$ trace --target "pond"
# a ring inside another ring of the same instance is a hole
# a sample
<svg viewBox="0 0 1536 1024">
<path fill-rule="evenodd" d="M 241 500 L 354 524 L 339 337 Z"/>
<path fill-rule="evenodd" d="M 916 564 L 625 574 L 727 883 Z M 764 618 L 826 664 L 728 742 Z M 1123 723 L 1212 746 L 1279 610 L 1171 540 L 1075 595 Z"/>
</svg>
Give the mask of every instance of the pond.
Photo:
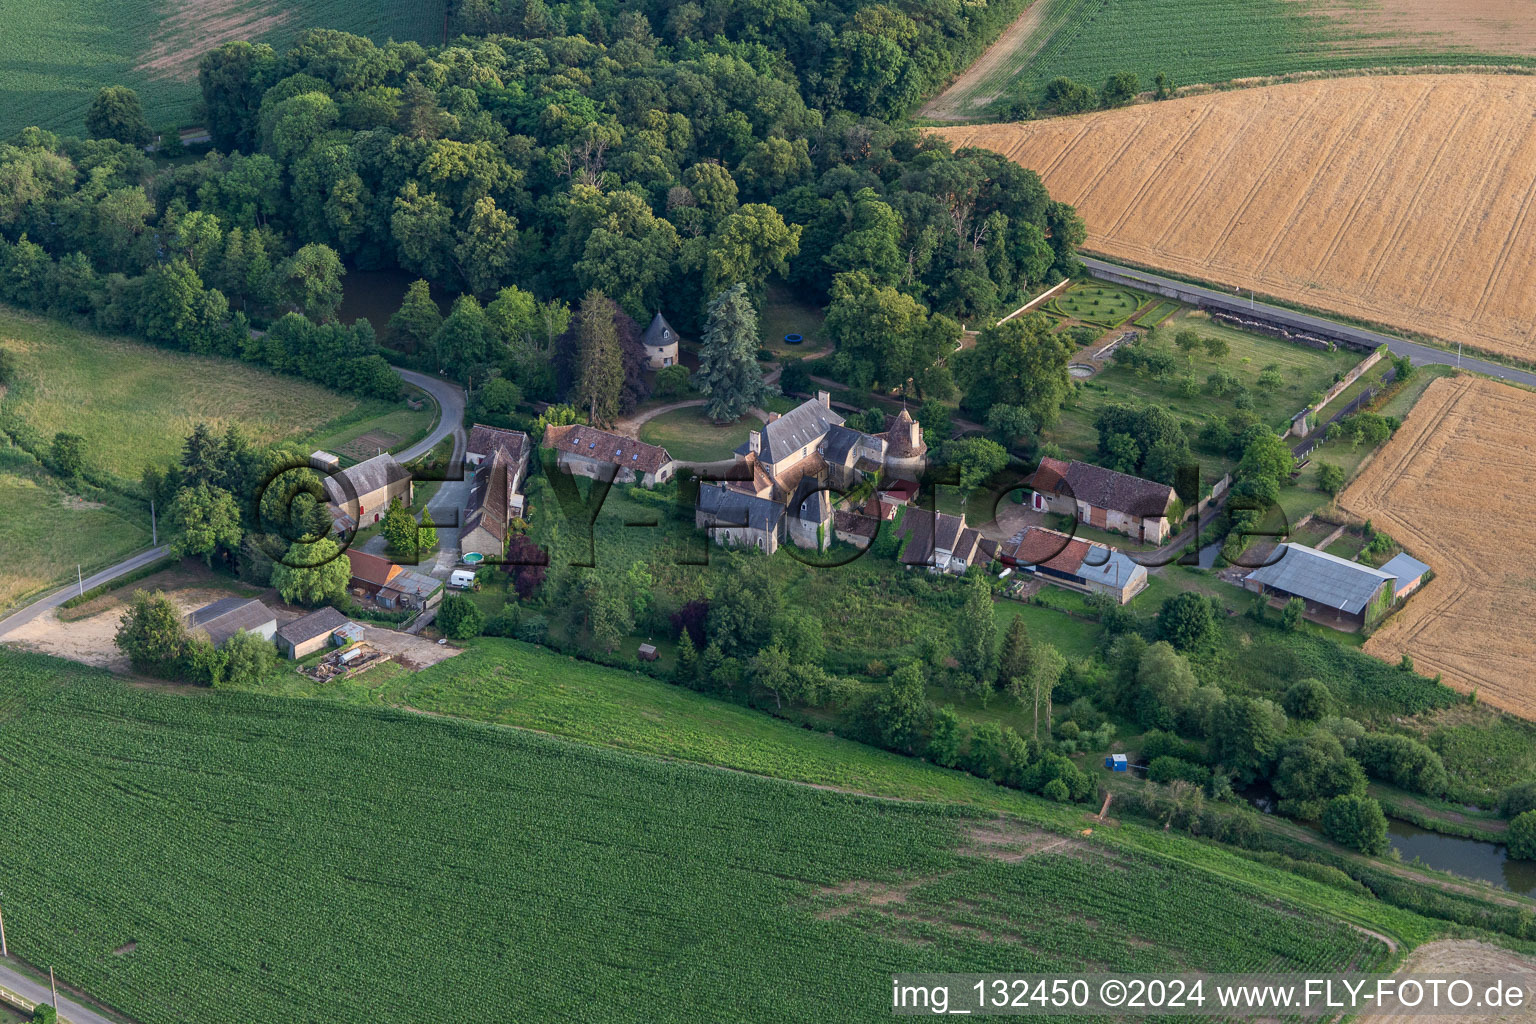
<svg viewBox="0 0 1536 1024">
<path fill-rule="evenodd" d="M 1508 859 L 1504 844 L 1446 835 L 1426 830 L 1405 822 L 1389 819 L 1389 841 L 1400 853 L 1405 862 L 1417 858 L 1426 866 L 1489 882 L 1499 887 L 1525 895 L 1536 895 L 1536 863 Z"/>
<path fill-rule="evenodd" d="M 343 284 L 343 299 L 337 315 L 341 323 L 351 324 L 361 319 L 368 319 L 381 340 L 388 327 L 390 319 L 399 308 L 410 285 L 418 276 L 397 268 L 366 270 L 348 268 Z M 434 286 L 432 293 L 440 307 L 446 307 L 446 294 Z"/>
<path fill-rule="evenodd" d="M 1488 882 L 1498 887 L 1527 896 L 1536 896 L 1536 862 L 1509 860 L 1504 844 L 1448 835 L 1427 830 L 1403 821 L 1388 817 L 1388 839 L 1405 863 L 1418 859 L 1425 866 L 1469 878 Z M 1267 784 L 1260 783 L 1238 790 L 1252 806 L 1266 814 L 1275 813 L 1275 796 Z"/>
</svg>

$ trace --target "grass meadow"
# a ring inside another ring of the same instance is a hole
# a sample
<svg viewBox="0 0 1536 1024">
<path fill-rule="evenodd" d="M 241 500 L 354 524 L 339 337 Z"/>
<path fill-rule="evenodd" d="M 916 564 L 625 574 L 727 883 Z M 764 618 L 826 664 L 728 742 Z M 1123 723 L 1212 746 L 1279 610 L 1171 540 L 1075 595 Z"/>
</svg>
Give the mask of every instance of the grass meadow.
<svg viewBox="0 0 1536 1024">
<path fill-rule="evenodd" d="M 441 42 L 443 0 L 391 0 L 366 6 L 334 0 L 301 0 L 281 4 L 268 0 L 216 0 L 206 4 L 185 0 L 14 0 L 3 7 L 5 31 L 0 37 L 0 138 L 29 125 L 83 135 L 85 112 L 100 87 L 122 83 L 138 90 L 150 123 L 157 128 L 192 124 L 194 102 L 199 98 L 195 71 L 202 53 L 231 38 L 270 42 L 281 51 L 300 31 L 313 27 L 341 29 L 383 42 L 391 38 Z"/>
<path fill-rule="evenodd" d="M 0 613 L 29 596 L 74 576 L 78 564 L 86 574 L 122 559 L 150 542 L 148 514 L 136 515 L 136 508 L 82 499 L 71 493 L 20 450 L 0 448 Z"/>
<path fill-rule="evenodd" d="M 0 768 L 16 817 L 0 839 L 0 861 L 20 867 L 6 889 L 7 931 L 17 952 L 145 1023 L 286 1018 L 297 1004 L 317 1020 L 393 1024 L 419 1020 L 426 1006 L 444 1024 L 483 1020 L 486 1006 L 514 1007 L 525 1018 L 687 1021 L 707 1006 L 752 1007 L 754 1021 L 888 1019 L 891 970 L 956 971 L 1005 962 L 1012 970 L 1070 970 L 1092 961 L 1127 970 L 1323 970 L 1384 965 L 1386 947 L 1338 918 L 1358 914 L 1402 935 L 1417 919 L 1202 846 L 1129 825 L 1088 838 L 948 803 L 879 800 L 439 717 L 238 693 L 186 694 L 126 687 L 101 672 L 37 655 L 2 651 L 0 717 L 33 741 L 18 746 Z M 524 689 L 557 685 L 555 675 L 519 683 L 528 665 L 512 660 L 501 682 Z M 1005 793 L 1047 822 L 1075 812 Z M 743 739 L 728 716 L 715 727 L 714 747 Z M 579 715 L 592 701 L 556 692 Z M 759 715 L 766 727 L 816 737 Z M 1310 910 L 1330 900 L 1338 915 Z"/>
<path fill-rule="evenodd" d="M 653 418 L 642 425 L 639 432 L 640 439 L 650 444 L 665 447 L 674 459 L 686 461 L 711 461 L 731 458 L 735 449 L 747 441 L 750 431 L 762 427 L 761 421 L 749 414 L 734 422 L 721 425 L 714 424 L 704 412 L 702 405 L 674 410 Z"/>
<path fill-rule="evenodd" d="M 0 415 L 19 421 L 46 440 L 61 430 L 85 437 L 87 462 L 92 468 L 125 481 L 137 481 L 145 467 L 171 461 L 179 454 L 184 440 L 198 423 L 208 423 L 220 432 L 233 423 L 255 442 L 301 440 L 335 447 L 374 428 L 401 438 L 403 443 L 423 436 L 437 413 L 429 401 L 422 410 L 411 410 L 400 404 L 345 396 L 298 378 L 278 375 L 234 360 L 174 352 L 119 337 L 102 335 L 0 306 L 0 346 L 15 352 L 20 365 L 20 382 L 0 399 Z"/>
</svg>

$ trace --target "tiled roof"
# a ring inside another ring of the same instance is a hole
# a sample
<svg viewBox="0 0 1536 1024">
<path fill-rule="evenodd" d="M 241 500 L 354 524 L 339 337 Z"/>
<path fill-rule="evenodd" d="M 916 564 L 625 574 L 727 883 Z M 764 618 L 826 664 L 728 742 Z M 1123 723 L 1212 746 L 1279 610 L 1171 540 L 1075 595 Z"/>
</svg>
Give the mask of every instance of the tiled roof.
<svg viewBox="0 0 1536 1024">
<path fill-rule="evenodd" d="M 1173 488 L 1167 485 L 1081 462 L 1073 461 L 1064 475 L 1066 484 L 1074 498 L 1095 507 L 1139 517 L 1158 517 L 1166 515 L 1176 496 Z"/>
<path fill-rule="evenodd" d="M 834 514 L 834 527 L 837 532 L 874 539 L 880 527 L 880 519 L 845 510 L 836 510 Z"/>
<path fill-rule="evenodd" d="M 524 432 L 493 427 L 476 423 L 470 430 L 465 449 L 467 453 L 488 458 L 498 450 L 505 450 L 513 462 L 519 462 L 528 443 L 528 436 Z"/>
<path fill-rule="evenodd" d="M 390 484 L 409 479 L 412 474 L 388 453 L 383 453 L 343 470 L 338 474 L 327 474 L 322 478 L 329 500 L 340 505 L 383 488 Z M 337 477 L 343 477 L 351 486 L 350 493 Z"/>
<path fill-rule="evenodd" d="M 481 526 L 496 540 L 504 540 L 512 501 L 514 472 L 506 450 L 498 448 L 489 459 L 481 463 L 474 474 L 470 492 L 466 500 L 463 520 L 458 535 L 463 538 Z"/>
<path fill-rule="evenodd" d="M 1075 575 L 1089 553 L 1090 545 L 1084 541 L 1053 530 L 1029 526 L 1005 554 L 1005 560 L 1017 565 L 1028 567 L 1042 567 Z"/>
<path fill-rule="evenodd" d="M 219 600 L 195 610 L 187 615 L 187 625 L 190 630 L 205 633 L 216 647 L 239 631 L 255 631 L 275 621 L 275 615 L 260 600 L 230 597 Z"/>
<path fill-rule="evenodd" d="M 337 609 L 328 606 L 319 609 L 292 621 L 277 630 L 276 636 L 296 645 L 333 633 L 337 629 L 348 624 L 349 620 Z"/>
<path fill-rule="evenodd" d="M 381 587 L 401 570 L 400 566 L 382 557 L 350 548 L 345 553 L 350 563 L 352 579 L 368 584 Z"/>
<path fill-rule="evenodd" d="M 1294 543 L 1283 543 L 1277 548 L 1278 556 L 1275 561 L 1248 574 L 1248 579 L 1348 614 L 1357 614 L 1365 609 L 1384 581 L 1392 581 L 1394 577 L 1386 572 L 1338 557 L 1321 550 Z"/>
<path fill-rule="evenodd" d="M 917 425 L 904 406 L 900 412 L 888 420 L 886 430 L 882 436 L 887 446 L 886 453 L 888 457 L 902 459 L 913 458 L 924 454 L 928 448 L 922 439 L 921 427 Z M 916 443 L 912 439 L 912 434 L 916 434 Z"/>
<path fill-rule="evenodd" d="M 566 454 L 608 463 L 642 473 L 654 473 L 673 460 L 666 449 L 645 443 L 633 438 L 581 424 L 559 426 L 551 425 L 546 428 L 544 445 Z"/>
<path fill-rule="evenodd" d="M 1032 479 L 1031 485 L 1035 490 L 1045 494 L 1054 494 L 1059 492 L 1070 468 L 1067 462 L 1046 456 L 1041 458 L 1040 463 Z"/>
</svg>

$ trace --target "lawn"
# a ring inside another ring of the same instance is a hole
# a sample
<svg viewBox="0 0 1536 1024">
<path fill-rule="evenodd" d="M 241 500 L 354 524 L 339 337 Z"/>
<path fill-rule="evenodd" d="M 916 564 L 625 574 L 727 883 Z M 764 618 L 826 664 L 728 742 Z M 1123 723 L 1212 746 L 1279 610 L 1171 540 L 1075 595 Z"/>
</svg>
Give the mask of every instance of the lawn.
<svg viewBox="0 0 1536 1024">
<path fill-rule="evenodd" d="M 341 456 L 343 465 L 351 465 L 377 454 L 381 450 L 397 451 L 411 445 L 426 435 L 436 420 L 438 414 L 436 405 L 428 395 L 409 387 L 405 394 L 424 401 L 421 409 L 411 409 L 402 401 L 364 400 L 342 421 L 333 420 L 312 438 L 305 441 L 305 446 L 334 452 Z"/>
<path fill-rule="evenodd" d="M 704 413 L 702 405 L 670 411 L 652 419 L 641 426 L 639 433 L 640 439 L 650 444 L 665 447 L 674 458 L 683 461 L 713 461 L 731 458 L 735 449 L 747 441 L 749 432 L 762 426 L 762 422 L 749 413 L 733 423 L 718 425 L 711 422 Z"/>
<path fill-rule="evenodd" d="M 306 437 L 358 409 L 358 401 L 297 378 L 280 376 L 234 360 L 191 355 L 85 331 L 0 306 L 0 346 L 15 352 L 20 366 L 20 381 L 0 402 L 0 417 L 19 420 L 47 440 L 60 430 L 84 436 L 88 465 L 124 480 L 137 481 L 146 466 L 169 462 L 179 456 L 185 437 L 201 422 L 221 431 L 235 423 L 255 442 Z"/>
<path fill-rule="evenodd" d="M 1435 64 L 1528 64 L 1517 38 L 1503 44 L 1497 56 L 1485 56 L 1474 43 L 1461 43 L 1445 21 L 1413 37 L 1396 26 L 1418 27 L 1412 19 L 1373 23 L 1370 33 L 1358 26 L 1365 24 L 1356 4 L 1324 5 L 1341 17 L 1332 19 L 1312 5 L 1280 0 L 1051 0 L 1050 14 L 1040 20 L 1036 36 L 1022 41 L 1018 52 L 1030 55 L 1020 68 L 1014 61 L 1013 83 L 988 82 L 989 94 L 1004 93 L 994 106 L 1001 109 L 1021 95 L 1039 103 L 1049 79 L 1064 75 L 1100 88 L 1109 76 L 1126 70 L 1137 75 L 1142 90 L 1151 90 L 1158 72 L 1166 73 L 1176 86 L 1339 68 Z"/>
<path fill-rule="evenodd" d="M 1385 947 L 1339 920 L 1303 908 L 1333 898 L 1349 914 L 1364 902 L 1254 864 L 1240 877 L 1235 857 L 1128 826 L 1038 853 L 1049 832 L 948 804 L 882 801 L 443 718 L 239 693 L 189 695 L 124 687 L 101 672 L 39 656 L 0 651 L 7 687 L 0 713 L 31 741 L 11 751 L 2 771 L 15 819 L 0 837 L 0 861 L 19 867 L 6 887 L 7 924 L 16 950 L 142 1022 L 287 1019 L 300 1004 L 307 1019 L 378 1024 L 420 1020 L 424 1004 L 443 1023 L 485 1020 L 485 1006 L 513 1007 L 526 1018 L 691 1021 L 698 1006 L 731 1006 L 755 1021 L 887 1019 L 891 970 L 957 971 L 997 962 L 1016 970 L 1069 971 L 1091 961 L 1128 971 L 1337 969 L 1383 965 Z M 585 677 L 522 679 L 533 666 L 515 662 L 489 682 L 514 703 L 542 688 L 573 687 L 555 698 L 578 717 L 596 695 Z M 930 768 L 1053 822 L 1080 814 Z M 699 726 L 717 753 L 739 737 L 728 714 Z M 758 715 L 766 733 L 820 738 Z M 1134 852 L 1142 844 L 1183 852 L 1185 857 Z M 1279 902 L 1266 883 L 1305 903 Z"/>
<path fill-rule="evenodd" d="M 1045 307 L 1050 311 L 1067 318 L 1108 328 L 1120 325 L 1138 309 L 1150 300 L 1150 296 L 1134 290 L 1094 281 L 1075 285 L 1061 295 L 1051 300 Z"/>
<path fill-rule="evenodd" d="M 77 564 L 86 575 L 116 562 L 150 543 L 148 514 L 125 502 L 104 494 L 110 505 L 74 495 L 17 449 L 0 449 L 0 612 L 45 589 L 76 577 Z"/>
<path fill-rule="evenodd" d="M 796 357 L 823 349 L 830 344 L 824 332 L 825 313 L 819 308 L 796 298 L 787 286 L 776 284 L 769 286 L 766 298 L 759 313 L 759 324 L 763 345 L 777 356 Z M 797 345 L 785 344 L 784 336 L 798 333 L 805 340 Z"/>
<path fill-rule="evenodd" d="M 150 122 L 157 127 L 190 124 L 199 95 L 196 73 L 200 55 L 227 39 L 263 40 L 282 50 L 302 30 L 312 27 L 340 29 L 385 42 L 388 38 L 442 41 L 443 4 L 437 0 L 418 2 L 395 0 L 365 5 L 329 0 L 304 0 L 275 6 L 270 0 L 225 0 L 215 6 L 184 3 L 167 4 L 138 0 L 22 0 L 4 5 L 5 34 L 0 39 L 0 136 L 8 136 L 28 124 L 83 135 L 85 111 L 100 87 L 122 83 L 137 89 Z"/>
</svg>

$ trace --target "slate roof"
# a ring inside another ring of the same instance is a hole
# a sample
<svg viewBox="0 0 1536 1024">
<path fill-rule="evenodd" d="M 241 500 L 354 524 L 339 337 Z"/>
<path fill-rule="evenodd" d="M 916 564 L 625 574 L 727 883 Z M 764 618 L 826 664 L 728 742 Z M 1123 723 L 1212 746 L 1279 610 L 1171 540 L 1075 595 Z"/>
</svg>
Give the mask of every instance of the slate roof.
<svg viewBox="0 0 1536 1024">
<path fill-rule="evenodd" d="M 498 450 L 505 450 L 514 463 L 520 461 L 528 443 L 528 436 L 524 432 L 493 427 L 477 423 L 471 428 L 466 444 L 466 453 L 488 458 Z"/>
<path fill-rule="evenodd" d="M 1116 589 L 1123 589 L 1129 584 L 1147 575 L 1147 570 L 1121 551 L 1108 546 L 1093 544 L 1089 554 L 1079 566 L 1076 573 L 1082 579 Z"/>
<path fill-rule="evenodd" d="M 786 506 L 771 500 L 729 489 L 717 484 L 709 484 L 700 487 L 698 508 L 701 512 L 713 517 L 715 525 L 730 527 L 748 527 L 766 532 L 775 531 L 786 510 Z"/>
<path fill-rule="evenodd" d="M 401 567 L 385 558 L 348 547 L 345 553 L 350 565 L 352 579 L 377 587 L 382 587 L 397 573 L 401 571 Z"/>
<path fill-rule="evenodd" d="M 1381 567 L 1381 571 L 1396 578 L 1394 589 L 1394 596 L 1407 586 L 1422 577 L 1432 567 L 1402 551 Z"/>
<path fill-rule="evenodd" d="M 831 428 L 826 437 L 825 459 L 828 463 L 847 466 L 854 460 L 849 456 L 854 456 L 862 445 L 865 435 L 859 431 L 840 424 Z"/>
<path fill-rule="evenodd" d="M 811 399 L 762 427 L 760 459 L 770 465 L 786 458 L 806 446 L 818 443 L 836 426 L 844 424 L 843 418 L 816 399 Z M 737 449 L 737 454 L 744 455 L 749 451 L 747 444 Z"/>
<path fill-rule="evenodd" d="M 317 638 L 330 635 L 337 629 L 350 623 L 347 617 L 335 608 L 326 606 L 292 621 L 277 630 L 275 635 L 294 645 L 299 645 Z"/>
<path fill-rule="evenodd" d="M 643 473 L 655 473 L 673 460 L 666 449 L 645 443 L 633 438 L 581 424 L 559 426 L 551 425 L 546 428 L 544 445 L 566 454 L 609 463 Z"/>
<path fill-rule="evenodd" d="M 643 344 L 648 347 L 663 347 L 676 345 L 679 340 L 679 336 L 658 310 L 642 337 Z"/>
<path fill-rule="evenodd" d="M 1279 556 L 1272 564 L 1254 570 L 1245 578 L 1348 614 L 1355 614 L 1364 610 L 1383 582 L 1395 579 L 1390 574 L 1359 563 L 1349 561 L 1320 550 L 1294 543 L 1283 543 L 1277 549 Z"/>
<path fill-rule="evenodd" d="M 997 550 L 995 543 L 984 539 L 977 531 L 965 525 L 964 518 L 913 507 L 909 508 L 898 527 L 898 536 L 906 539 L 900 560 L 907 565 L 932 565 L 937 552 L 943 550 L 969 564 L 974 564 L 978 552 L 991 558 Z"/>
<path fill-rule="evenodd" d="M 1095 507 L 1139 517 L 1157 517 L 1165 515 L 1177 496 L 1170 486 L 1079 461 L 1072 461 L 1064 474 L 1065 482 L 1074 497 Z"/>
<path fill-rule="evenodd" d="M 466 499 L 465 512 L 458 534 L 462 538 L 482 526 L 496 540 L 504 540 L 511 508 L 515 473 L 512 462 L 505 449 L 499 448 L 486 461 L 482 462 L 473 475 L 470 493 Z"/>
<path fill-rule="evenodd" d="M 371 493 L 393 483 L 410 479 L 411 473 L 387 452 L 373 457 L 341 471 L 339 475 L 351 483 L 352 493 L 348 492 L 335 475 L 329 474 L 322 478 L 329 500 L 339 505 Z"/>
<path fill-rule="evenodd" d="M 217 600 L 187 614 L 187 625 L 190 630 L 204 633 L 215 646 L 221 645 L 236 633 L 243 630 L 254 632 L 275 621 L 275 614 L 258 600 L 234 597 Z"/>
</svg>

